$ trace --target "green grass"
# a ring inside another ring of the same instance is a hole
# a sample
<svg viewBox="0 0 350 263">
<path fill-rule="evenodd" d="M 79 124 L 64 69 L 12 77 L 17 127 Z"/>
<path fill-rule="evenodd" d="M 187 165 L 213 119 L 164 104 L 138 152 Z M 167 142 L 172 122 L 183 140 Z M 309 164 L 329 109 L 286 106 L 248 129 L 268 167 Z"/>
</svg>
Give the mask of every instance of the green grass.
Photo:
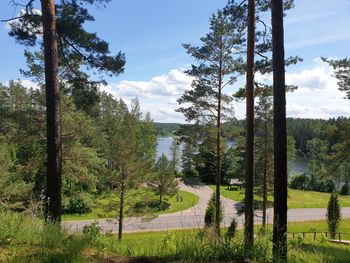
<svg viewBox="0 0 350 263">
<path fill-rule="evenodd" d="M 288 208 L 326 208 L 327 206 L 330 195 L 329 193 L 325 193 L 310 191 L 306 191 L 290 189 L 288 191 Z M 236 190 L 228 190 L 226 186 L 221 186 L 221 194 L 225 197 L 235 201 L 240 202 L 244 199 L 244 189 L 240 190 L 234 189 Z M 341 207 L 350 207 L 350 196 L 339 196 L 340 202 Z M 209 187 L 215 191 L 215 185 L 210 185 Z M 267 200 L 271 201 L 274 199 L 270 195 Z M 255 196 L 256 200 L 261 200 L 260 197 Z"/>
<path fill-rule="evenodd" d="M 214 237 L 211 231 L 201 229 L 154 232 L 146 232 L 125 234 L 121 243 L 117 240 L 116 236 L 102 235 L 92 231 L 90 233 L 69 235 L 65 231 L 61 231 L 54 225 L 43 226 L 39 220 L 32 219 L 26 216 L 14 213 L 8 213 L 0 212 L 0 262 L 30 262 L 41 263 L 58 262 L 62 263 L 87 262 L 118 262 L 122 263 L 139 262 L 229 262 L 237 263 L 242 262 L 245 258 L 249 258 L 256 262 L 272 262 L 272 255 L 271 232 L 264 236 L 257 235 L 254 247 L 246 249 L 242 239 L 243 234 L 240 229 L 235 238 L 229 241 L 222 239 L 218 242 Z M 349 262 L 350 246 L 329 243 L 326 239 L 319 237 L 314 241 L 311 235 L 303 239 L 299 237 L 294 239 L 289 236 L 288 261 L 293 263 L 312 262 L 320 263 L 325 262 Z M 325 221 L 309 221 L 289 225 L 289 231 L 299 232 L 304 231 L 325 231 L 327 226 Z M 350 232 L 350 219 L 341 221 L 339 231 Z M 225 234 L 225 228 L 221 232 Z"/>
<path fill-rule="evenodd" d="M 311 191 L 305 191 L 299 190 L 289 189 L 288 194 L 288 207 L 291 208 L 326 208 L 329 200 L 330 194 L 328 193 L 323 193 Z M 350 196 L 339 196 L 340 202 L 341 207 L 349 207 L 350 205 Z"/>
<path fill-rule="evenodd" d="M 159 203 L 158 198 L 153 192 L 141 190 L 139 190 L 129 199 L 132 200 L 132 205 L 128 207 L 128 210 L 126 216 L 156 216 L 162 214 L 175 212 L 184 210 L 189 208 L 195 205 L 199 202 L 199 197 L 191 193 L 179 190 L 179 194 L 183 196 L 183 202 L 176 202 L 176 195 L 170 198 L 168 198 L 167 202 L 168 206 L 164 207 L 159 207 Z M 96 199 L 96 205 L 90 213 L 82 214 L 68 214 L 62 216 L 62 220 L 66 221 L 71 220 L 90 220 L 102 218 L 117 218 L 117 197 L 113 194 L 109 193 L 102 196 Z"/>
</svg>

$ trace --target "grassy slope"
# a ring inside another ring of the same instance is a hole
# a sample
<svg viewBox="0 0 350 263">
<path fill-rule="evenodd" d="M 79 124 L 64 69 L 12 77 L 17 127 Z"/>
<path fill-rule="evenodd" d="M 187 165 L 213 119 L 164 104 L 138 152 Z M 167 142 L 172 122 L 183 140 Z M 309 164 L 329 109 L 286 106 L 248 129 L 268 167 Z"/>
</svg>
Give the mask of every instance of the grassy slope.
<svg viewBox="0 0 350 263">
<path fill-rule="evenodd" d="M 240 262 L 246 255 L 243 249 L 242 232 L 238 232 L 237 237 L 229 243 L 221 243 L 213 242 L 212 236 L 204 234 L 199 230 L 187 230 L 124 234 L 124 240 L 120 243 L 115 236 L 91 236 L 69 235 L 50 225 L 43 228 L 38 220 L 32 220 L 28 217 L 21 216 L 15 213 L 0 213 L 0 262 L 33 262 L 38 263 L 45 262 L 136 262 L 129 257 L 147 256 L 161 258 L 160 262 L 167 262 L 176 258 L 180 262 L 214 262 L 213 258 L 217 256 L 224 257 L 223 262 L 231 255 L 232 262 Z M 350 246 L 331 244 L 320 237 L 315 241 L 310 236 L 305 239 L 289 239 L 289 262 L 349 262 Z M 266 238 L 257 237 L 256 246 L 252 252 L 248 251 L 260 263 L 259 259 L 270 262 L 271 258 L 271 244 L 269 234 Z M 308 221 L 289 226 L 289 231 L 326 231 L 326 221 Z M 350 219 L 342 221 L 339 230 L 345 232 L 350 232 Z M 112 260 L 107 261 L 106 257 Z M 121 257 L 126 257 L 121 261 Z"/>
<path fill-rule="evenodd" d="M 330 193 L 324 193 L 309 191 L 303 191 L 299 190 L 289 189 L 288 194 L 288 208 L 326 208 L 329 199 Z M 221 194 L 226 197 L 235 201 L 242 201 L 244 198 L 244 190 L 227 190 L 227 186 L 221 186 Z M 350 196 L 340 196 L 340 202 L 342 207 L 350 207 Z M 215 185 L 209 185 L 214 191 Z M 273 200 L 271 196 L 269 196 L 269 200 Z"/>
<path fill-rule="evenodd" d="M 129 208 L 127 216 L 153 216 L 167 213 L 171 213 L 187 209 L 195 205 L 199 202 L 199 197 L 191 193 L 179 190 L 179 192 L 183 197 L 183 202 L 176 202 L 176 195 L 168 199 L 169 207 L 164 210 L 159 210 L 157 203 L 158 198 L 152 192 L 144 191 L 135 193 L 135 196 L 130 197 L 134 199 L 133 206 Z M 103 218 L 117 218 L 117 213 L 116 200 L 118 200 L 116 196 L 112 194 L 108 194 L 98 198 L 96 201 L 96 206 L 90 213 L 79 215 L 63 215 L 62 219 L 66 221 L 69 220 L 89 220 Z"/>
</svg>

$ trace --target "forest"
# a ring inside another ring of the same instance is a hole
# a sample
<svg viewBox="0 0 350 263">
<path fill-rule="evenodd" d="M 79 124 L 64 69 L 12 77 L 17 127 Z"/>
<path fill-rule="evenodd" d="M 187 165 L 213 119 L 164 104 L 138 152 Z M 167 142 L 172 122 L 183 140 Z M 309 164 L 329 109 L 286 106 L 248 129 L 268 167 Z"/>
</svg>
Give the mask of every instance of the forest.
<svg viewBox="0 0 350 263">
<path fill-rule="evenodd" d="M 350 117 L 340 113 L 331 118 L 300 118 L 288 116 L 288 96 L 304 88 L 295 83 L 287 84 L 286 71 L 304 62 L 301 56 L 285 52 L 284 20 L 295 5 L 294 0 L 228 0 L 222 8 L 211 13 L 206 33 L 196 41 L 182 42 L 182 50 L 191 60 L 191 64 L 181 69 L 191 83 L 176 94 L 176 109 L 168 116 L 180 116 L 185 121 L 159 122 L 143 103 L 143 96 L 125 96 L 110 92 L 110 80 L 126 73 L 128 58 L 125 53 L 87 29 L 86 23 L 95 23 L 94 9 L 102 10 L 111 3 L 107 0 L 10 1 L 9 6 L 21 9 L 17 16 L 3 19 L 10 37 L 23 47 L 25 68 L 20 69 L 20 79 L 0 82 L 0 262 L 348 262 L 350 251 L 344 244 L 350 242 L 349 220 L 350 216 Z M 331 69 L 337 82 L 336 91 L 342 92 L 344 104 L 350 99 L 350 59 L 327 57 L 319 59 Z M 297 157 L 306 160 L 306 172 L 297 173 L 292 169 Z M 165 149 L 160 148 L 160 140 L 171 137 L 171 145 Z M 244 119 L 237 116 L 235 108 L 244 103 Z M 261 76 L 269 76 L 271 81 L 263 81 Z M 169 91 L 175 87 L 169 80 Z M 158 84 L 163 76 L 153 79 Z M 121 81 L 131 86 L 132 81 Z M 30 80 L 30 86 L 24 80 Z"/>
</svg>

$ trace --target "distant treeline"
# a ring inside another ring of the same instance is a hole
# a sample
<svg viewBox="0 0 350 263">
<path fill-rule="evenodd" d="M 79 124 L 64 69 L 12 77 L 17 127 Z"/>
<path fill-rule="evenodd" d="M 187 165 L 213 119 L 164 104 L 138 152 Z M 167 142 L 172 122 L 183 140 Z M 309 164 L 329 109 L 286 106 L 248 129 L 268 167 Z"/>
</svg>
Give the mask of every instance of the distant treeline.
<svg viewBox="0 0 350 263">
<path fill-rule="evenodd" d="M 178 130 L 181 124 L 177 123 L 166 123 L 154 122 L 154 126 L 156 130 L 157 136 L 160 137 L 165 137 L 172 136 L 174 132 Z"/>
<path fill-rule="evenodd" d="M 339 118 L 321 119 L 295 118 L 287 118 L 287 130 L 288 134 L 294 138 L 296 144 L 295 146 L 297 150 L 300 155 L 308 155 L 307 145 L 307 141 L 308 141 L 314 138 L 317 138 L 329 141 L 332 145 L 336 143 L 336 138 L 330 136 L 330 132 L 337 127 L 342 125 L 350 119 L 346 117 L 337 117 Z M 162 137 L 171 136 L 180 128 L 181 124 L 179 123 L 161 123 L 155 122 L 154 124 L 156 131 L 158 137 Z M 245 120 L 238 120 L 233 123 L 224 123 L 224 129 L 228 133 L 234 137 L 231 139 L 234 139 L 235 132 L 231 133 L 228 131 L 235 128 L 244 129 L 245 124 Z"/>
</svg>

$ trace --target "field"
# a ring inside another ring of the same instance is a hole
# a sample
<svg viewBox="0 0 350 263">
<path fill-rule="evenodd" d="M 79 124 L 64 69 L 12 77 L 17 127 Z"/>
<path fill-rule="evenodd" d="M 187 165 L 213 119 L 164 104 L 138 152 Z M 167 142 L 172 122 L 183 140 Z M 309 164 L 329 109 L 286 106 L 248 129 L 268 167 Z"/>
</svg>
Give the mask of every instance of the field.
<svg viewBox="0 0 350 263">
<path fill-rule="evenodd" d="M 330 194 L 328 193 L 323 193 L 311 191 L 304 191 L 292 189 L 288 189 L 288 208 L 326 208 L 327 206 Z M 239 202 L 243 201 L 244 197 L 244 190 L 228 190 L 226 186 L 221 186 L 221 194 L 225 197 L 233 200 Z M 341 207 L 350 207 L 350 196 L 339 196 L 340 202 Z M 274 199 L 270 195 L 267 200 L 271 201 Z M 215 189 L 215 185 L 210 185 L 210 188 Z M 261 200 L 261 198 L 256 196 L 255 198 L 258 200 Z"/>
<path fill-rule="evenodd" d="M 167 213 L 171 213 L 187 209 L 195 205 L 199 202 L 199 197 L 191 193 L 179 190 L 178 194 L 183 196 L 183 202 L 176 202 L 176 195 L 172 197 L 167 200 L 167 205 L 160 207 L 159 204 L 158 197 L 153 194 L 152 192 L 143 190 L 138 190 L 132 198 L 133 198 L 131 205 L 127 209 L 126 216 L 155 216 L 161 214 Z M 117 202 L 118 198 L 114 194 L 110 193 L 102 196 L 95 200 L 96 205 L 90 213 L 84 214 L 63 215 L 62 219 L 66 221 L 71 220 L 89 220 L 103 218 L 117 218 Z"/>
<path fill-rule="evenodd" d="M 256 262 L 272 262 L 271 249 L 272 245 L 270 241 L 271 235 L 269 231 L 265 236 L 259 235 L 258 229 L 254 248 L 245 249 L 242 239 L 242 231 L 238 230 L 236 236 L 231 240 L 223 239 L 218 243 L 209 230 L 198 229 L 156 232 L 149 232 L 126 234 L 120 243 L 115 236 L 107 236 L 101 235 L 92 227 L 82 235 L 69 235 L 64 232 L 60 232 L 58 228 L 52 225 L 43 226 L 38 220 L 32 220 L 28 217 L 12 213 L 0 213 L 0 262 L 112 262 L 241 262 L 245 258 L 250 258 Z M 321 235 L 314 240 L 312 235 L 306 236 L 304 240 L 301 236 L 292 239 L 291 234 L 288 239 L 289 243 L 288 253 L 290 262 L 349 262 L 350 246 L 331 244 Z M 323 231 L 327 229 L 325 221 L 308 221 L 290 225 L 288 230 L 293 232 L 308 231 Z M 350 220 L 343 220 L 340 226 L 340 231 L 350 233 Z"/>
</svg>

